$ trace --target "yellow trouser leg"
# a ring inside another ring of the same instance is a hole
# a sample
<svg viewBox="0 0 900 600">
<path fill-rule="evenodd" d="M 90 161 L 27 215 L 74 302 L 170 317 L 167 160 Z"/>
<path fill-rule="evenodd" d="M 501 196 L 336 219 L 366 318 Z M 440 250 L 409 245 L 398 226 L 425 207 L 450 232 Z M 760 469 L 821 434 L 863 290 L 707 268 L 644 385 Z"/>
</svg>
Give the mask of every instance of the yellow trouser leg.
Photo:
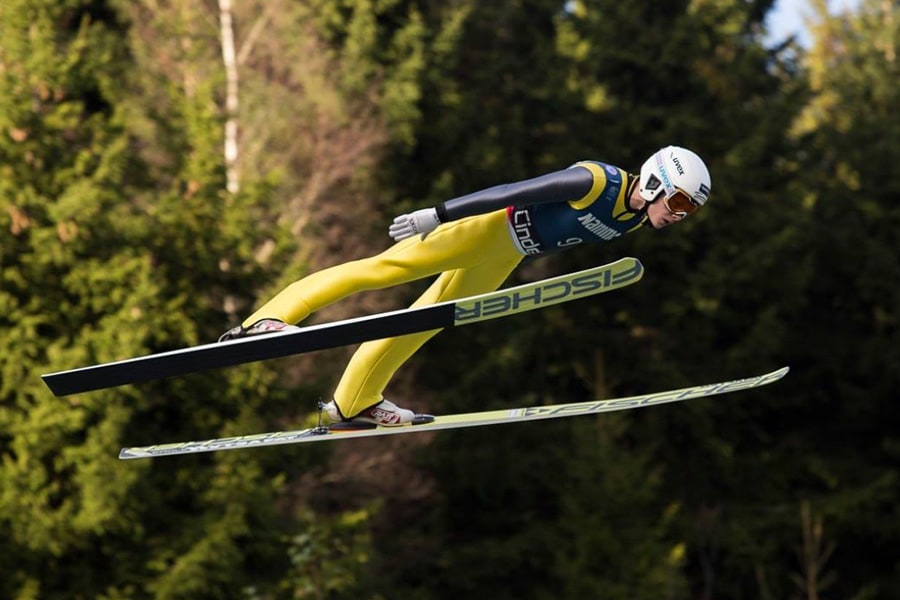
<svg viewBox="0 0 900 600">
<path fill-rule="evenodd" d="M 483 254 L 504 241 L 509 248 L 505 252 L 514 252 L 506 230 L 506 219 L 504 210 L 474 217 L 442 225 L 423 240 L 415 237 L 404 240 L 375 256 L 338 265 L 309 275 L 287 287 L 243 322 L 245 328 L 264 318 L 275 318 L 291 324 L 300 322 L 313 312 L 356 292 L 383 288 L 404 283 L 458 268 L 480 263 L 485 258 Z"/>
<path fill-rule="evenodd" d="M 352 358 L 341 379 L 334 394 L 335 401 L 344 417 L 351 417 L 382 400 L 382 393 L 396 371 L 424 344 L 441 330 L 433 330 L 428 332 L 363 343 Z M 443 273 L 412 306 L 419 306 L 496 290 L 523 258 L 514 248 L 509 238 L 504 220 L 502 226 L 490 240 L 482 240 L 478 263 Z"/>
</svg>

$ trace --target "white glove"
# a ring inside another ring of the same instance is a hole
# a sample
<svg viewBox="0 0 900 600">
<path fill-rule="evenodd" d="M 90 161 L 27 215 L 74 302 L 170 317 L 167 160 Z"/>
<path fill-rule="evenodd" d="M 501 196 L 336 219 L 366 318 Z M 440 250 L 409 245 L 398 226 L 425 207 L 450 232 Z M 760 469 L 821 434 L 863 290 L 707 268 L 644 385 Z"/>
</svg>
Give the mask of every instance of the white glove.
<svg viewBox="0 0 900 600">
<path fill-rule="evenodd" d="M 438 227 L 441 223 L 435 208 L 415 210 L 413 213 L 399 216 L 394 219 L 393 223 L 389 228 L 389 235 L 396 241 L 400 241 L 420 233 L 423 239 L 429 233 Z"/>
</svg>

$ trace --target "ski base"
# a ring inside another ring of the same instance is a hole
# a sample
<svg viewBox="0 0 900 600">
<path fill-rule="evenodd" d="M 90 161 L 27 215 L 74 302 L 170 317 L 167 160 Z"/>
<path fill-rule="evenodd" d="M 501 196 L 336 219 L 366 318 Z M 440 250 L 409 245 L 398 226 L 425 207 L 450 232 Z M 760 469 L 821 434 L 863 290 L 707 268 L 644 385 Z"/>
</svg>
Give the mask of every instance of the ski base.
<svg viewBox="0 0 900 600">
<path fill-rule="evenodd" d="M 376 426 L 366 429 L 347 429 L 341 430 L 320 426 L 309 429 L 263 433 L 250 435 L 138 447 L 127 447 L 120 450 L 119 459 L 133 459 L 192 454 L 247 448 L 254 448 L 307 442 L 379 436 L 530 421 L 618 411 L 683 401 L 761 387 L 782 379 L 789 372 L 789 366 L 759 376 L 660 392 L 620 398 L 565 404 L 506 409 L 435 417 L 431 423 L 393 427 Z"/>
</svg>

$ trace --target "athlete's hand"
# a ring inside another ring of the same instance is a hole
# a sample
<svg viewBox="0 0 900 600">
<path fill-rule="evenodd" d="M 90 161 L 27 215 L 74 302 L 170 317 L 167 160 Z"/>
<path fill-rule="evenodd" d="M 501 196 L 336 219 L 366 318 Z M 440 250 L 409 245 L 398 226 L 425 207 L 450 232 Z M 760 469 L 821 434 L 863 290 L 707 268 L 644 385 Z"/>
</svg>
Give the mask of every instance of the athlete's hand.
<svg viewBox="0 0 900 600">
<path fill-rule="evenodd" d="M 424 239 L 426 235 L 438 227 L 441 223 L 435 208 L 416 210 L 412 213 L 399 216 L 394 219 L 393 223 L 389 228 L 389 234 L 396 241 L 400 241 L 418 234 Z"/>
</svg>

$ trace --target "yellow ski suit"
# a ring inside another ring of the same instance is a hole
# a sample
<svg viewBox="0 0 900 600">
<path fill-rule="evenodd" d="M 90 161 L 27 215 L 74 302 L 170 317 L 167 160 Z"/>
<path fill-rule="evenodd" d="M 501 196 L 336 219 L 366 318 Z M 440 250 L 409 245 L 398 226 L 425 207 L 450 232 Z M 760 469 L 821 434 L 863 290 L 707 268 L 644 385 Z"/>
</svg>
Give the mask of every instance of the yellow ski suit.
<svg viewBox="0 0 900 600">
<path fill-rule="evenodd" d="M 561 171 L 518 183 L 495 187 L 445 202 L 437 210 L 442 224 L 422 240 L 418 235 L 401 241 L 378 255 L 337 265 L 307 276 L 290 285 L 243 322 L 245 328 L 267 317 L 294 324 L 325 306 L 357 292 L 384 288 L 439 274 L 438 278 L 412 306 L 426 305 L 496 290 L 526 255 L 559 250 L 585 241 L 602 241 L 628 232 L 644 224 L 645 213 L 629 211 L 625 199 L 631 177 L 615 167 L 593 162 L 583 162 Z M 341 414 L 348 418 L 383 400 L 382 393 L 397 370 L 440 329 L 362 344 L 353 356 L 333 395 Z"/>
</svg>

